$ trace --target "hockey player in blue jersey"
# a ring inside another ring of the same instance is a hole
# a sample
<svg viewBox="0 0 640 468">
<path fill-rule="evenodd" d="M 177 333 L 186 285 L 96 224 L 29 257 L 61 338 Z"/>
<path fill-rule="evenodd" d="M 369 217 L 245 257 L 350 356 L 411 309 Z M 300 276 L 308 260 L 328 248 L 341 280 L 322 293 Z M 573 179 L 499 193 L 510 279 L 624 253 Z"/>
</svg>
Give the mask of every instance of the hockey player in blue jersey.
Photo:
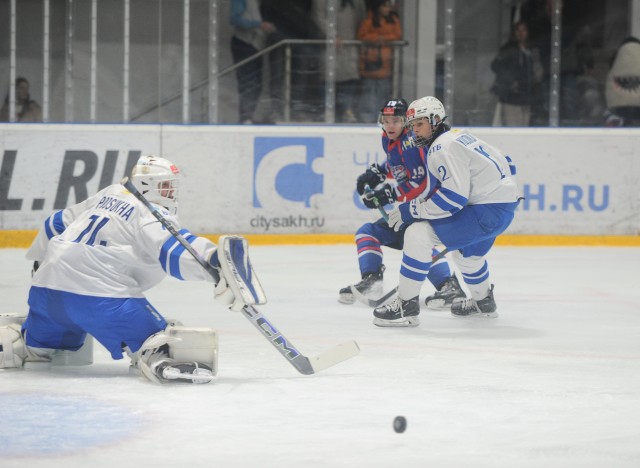
<svg viewBox="0 0 640 468">
<path fill-rule="evenodd" d="M 438 99 L 428 96 L 412 102 L 408 109 L 407 118 L 413 129 L 418 147 L 429 147 L 427 162 L 428 171 L 436 179 L 435 192 L 428 198 L 421 197 L 399 205 L 389 213 L 389 223 L 397 232 L 405 228 L 403 253 L 397 300 L 374 310 L 374 325 L 386 327 L 418 326 L 420 308 L 418 298 L 421 286 L 431 270 L 431 253 L 434 246 L 443 244 L 453 253 L 453 257 L 472 296 L 467 299 L 457 298 L 450 307 L 454 316 L 497 316 L 496 309 L 486 256 L 496 239 L 512 222 L 519 199 L 519 192 L 515 177 L 515 168 L 509 156 L 504 155 L 499 149 L 463 130 L 453 130 L 445 123 L 446 115 L 444 107 Z"/>
<path fill-rule="evenodd" d="M 125 351 L 142 375 L 155 382 L 180 381 L 203 383 L 211 381 L 216 374 L 217 344 L 215 332 L 207 328 L 191 328 L 169 323 L 144 297 L 144 292 L 169 275 L 181 280 L 216 281 L 156 219 L 149 210 L 119 183 L 108 187 L 80 203 L 57 212 L 47 218 L 27 254 L 27 258 L 36 262 L 28 301 L 29 313 L 21 329 L 15 325 L 0 329 L 1 367 L 19 367 L 23 364 L 48 363 L 56 350 L 76 351 L 82 346 L 87 334 L 93 335 L 110 353 L 113 359 L 121 359 Z M 185 229 L 180 229 L 177 218 L 179 171 L 171 162 L 159 157 L 142 156 L 133 169 L 131 179 L 134 185 L 179 231 L 200 255 L 220 271 L 217 246 L 205 238 L 195 236 Z M 220 278 L 215 288 L 215 297 L 228 306 L 235 299 L 221 271 Z"/>
<path fill-rule="evenodd" d="M 427 197 L 433 190 L 434 177 L 428 178 L 426 169 L 425 150 L 416 146 L 412 134 L 406 127 L 407 102 L 403 99 L 392 99 L 385 102 L 379 113 L 378 123 L 382 130 L 382 146 L 387 158 L 383 163 L 371 165 L 357 180 L 357 191 L 363 198 L 364 204 L 371 209 L 397 202 L 407 202 L 420 196 Z M 399 250 L 403 248 L 404 230 L 394 231 L 383 217 L 374 222 L 362 225 L 355 234 L 359 266 L 362 280 L 357 284 L 343 288 L 339 292 L 339 302 L 349 304 L 355 301 L 352 287 L 364 295 L 375 299 L 381 296 L 384 270 L 382 246 Z M 454 298 L 465 297 L 456 277 L 452 275 L 446 259 L 442 258 L 433 264 L 428 277 L 436 289 L 436 293 L 426 298 L 427 307 L 439 309 L 449 308 Z M 371 187 L 370 191 L 365 194 L 365 187 Z"/>
</svg>

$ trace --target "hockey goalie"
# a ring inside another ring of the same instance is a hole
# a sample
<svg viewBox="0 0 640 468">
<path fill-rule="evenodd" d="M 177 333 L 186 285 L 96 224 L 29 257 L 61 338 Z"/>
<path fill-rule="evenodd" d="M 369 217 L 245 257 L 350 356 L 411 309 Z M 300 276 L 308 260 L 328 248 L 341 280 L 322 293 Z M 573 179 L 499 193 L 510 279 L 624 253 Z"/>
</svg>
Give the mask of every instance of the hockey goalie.
<svg viewBox="0 0 640 468">
<path fill-rule="evenodd" d="M 167 320 L 144 296 L 144 292 L 159 283 L 167 275 L 186 281 L 209 281 L 215 284 L 214 297 L 234 310 L 240 310 L 247 304 L 260 304 L 267 301 L 249 262 L 246 239 L 236 236 L 223 236 L 217 245 L 180 227 L 177 216 L 180 172 L 173 163 L 161 157 L 142 156 L 132 170 L 131 181 L 139 193 L 144 196 L 207 263 L 208 269 L 204 268 L 153 215 L 147 207 L 120 184 L 111 185 L 78 204 L 56 212 L 47 218 L 27 253 L 27 259 L 34 261 L 33 277 L 28 299 L 29 310 L 26 318 L 0 327 L 0 368 L 49 367 L 60 352 L 73 355 L 81 350 L 89 334 L 109 351 L 113 359 L 122 359 L 127 353 L 135 370 L 154 383 L 178 382 L 210 383 L 217 374 L 217 335 L 214 329 L 183 326 L 180 322 Z M 234 274 L 241 268 L 243 275 Z"/>
</svg>

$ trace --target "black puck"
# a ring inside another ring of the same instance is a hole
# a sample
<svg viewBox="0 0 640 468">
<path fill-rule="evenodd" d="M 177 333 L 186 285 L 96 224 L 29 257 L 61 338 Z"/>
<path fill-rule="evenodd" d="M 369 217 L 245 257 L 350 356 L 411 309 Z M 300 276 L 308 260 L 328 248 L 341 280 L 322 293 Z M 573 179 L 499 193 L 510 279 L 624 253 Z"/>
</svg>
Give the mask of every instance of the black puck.
<svg viewBox="0 0 640 468">
<path fill-rule="evenodd" d="M 406 430 L 407 424 L 406 418 L 402 416 L 398 416 L 394 419 L 393 423 L 393 427 L 395 432 L 398 433 L 402 433 Z"/>
</svg>

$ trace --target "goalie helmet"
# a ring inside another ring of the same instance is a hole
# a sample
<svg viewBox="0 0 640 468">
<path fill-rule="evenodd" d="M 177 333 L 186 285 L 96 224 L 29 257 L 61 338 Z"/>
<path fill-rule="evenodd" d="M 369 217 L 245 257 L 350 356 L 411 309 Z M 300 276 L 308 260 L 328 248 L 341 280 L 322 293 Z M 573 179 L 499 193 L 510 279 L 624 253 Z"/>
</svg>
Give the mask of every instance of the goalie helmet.
<svg viewBox="0 0 640 468">
<path fill-rule="evenodd" d="M 443 123 L 447 117 L 443 104 L 436 98 L 431 96 L 427 96 L 416 100 L 411 103 L 407 111 L 407 119 L 408 123 L 412 128 L 415 121 L 422 119 L 426 119 L 429 123 L 431 127 L 432 133 L 431 137 L 418 136 L 417 133 L 415 140 L 418 146 L 423 147 L 430 145 L 435 138 L 448 129 Z"/>
<path fill-rule="evenodd" d="M 133 169 L 131 175 L 131 180 L 133 184 L 142 195 L 150 202 L 161 206 L 167 209 L 173 215 L 177 214 L 178 204 L 178 186 L 180 172 L 174 164 L 163 158 L 150 155 L 140 157 Z"/>
</svg>

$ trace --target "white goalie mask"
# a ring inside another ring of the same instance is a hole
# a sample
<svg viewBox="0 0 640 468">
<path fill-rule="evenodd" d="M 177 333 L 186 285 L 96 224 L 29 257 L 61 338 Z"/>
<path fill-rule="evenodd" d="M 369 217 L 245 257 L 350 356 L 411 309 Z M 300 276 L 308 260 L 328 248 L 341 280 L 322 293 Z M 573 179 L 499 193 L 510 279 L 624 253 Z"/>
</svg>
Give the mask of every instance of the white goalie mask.
<svg viewBox="0 0 640 468">
<path fill-rule="evenodd" d="M 413 123 L 418 120 L 422 119 L 426 119 L 431 126 L 433 136 L 429 138 L 420 137 L 416 135 L 416 142 L 420 147 L 429 146 L 435 137 L 437 127 L 444 122 L 447 116 L 443 105 L 436 97 L 428 96 L 416 100 L 411 103 L 407 111 L 407 123 L 413 130 Z"/>
<path fill-rule="evenodd" d="M 150 202 L 161 206 L 167 209 L 173 215 L 177 214 L 178 204 L 178 190 L 180 173 L 177 167 L 172 163 L 164 158 L 153 156 L 142 156 L 131 171 L 131 180 L 133 184 L 142 195 Z"/>
</svg>

